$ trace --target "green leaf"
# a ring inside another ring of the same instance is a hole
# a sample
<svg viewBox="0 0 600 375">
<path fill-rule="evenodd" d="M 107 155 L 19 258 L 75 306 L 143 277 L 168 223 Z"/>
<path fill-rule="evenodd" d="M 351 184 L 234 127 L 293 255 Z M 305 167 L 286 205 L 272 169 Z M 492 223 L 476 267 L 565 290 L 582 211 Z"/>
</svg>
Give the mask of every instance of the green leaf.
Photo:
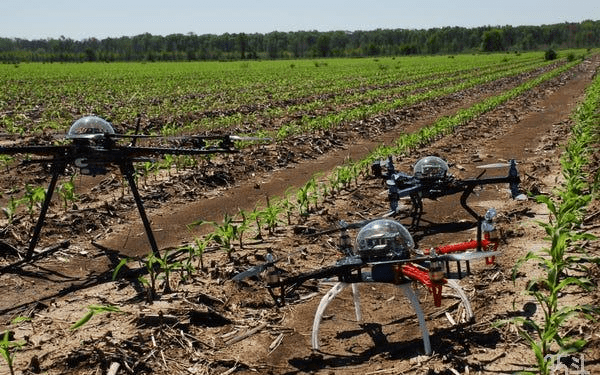
<svg viewBox="0 0 600 375">
<path fill-rule="evenodd" d="M 71 330 L 75 330 L 79 328 L 85 324 L 91 319 L 94 314 L 94 312 L 90 310 L 90 311 L 87 312 L 83 317 L 70 327 Z"/>
</svg>

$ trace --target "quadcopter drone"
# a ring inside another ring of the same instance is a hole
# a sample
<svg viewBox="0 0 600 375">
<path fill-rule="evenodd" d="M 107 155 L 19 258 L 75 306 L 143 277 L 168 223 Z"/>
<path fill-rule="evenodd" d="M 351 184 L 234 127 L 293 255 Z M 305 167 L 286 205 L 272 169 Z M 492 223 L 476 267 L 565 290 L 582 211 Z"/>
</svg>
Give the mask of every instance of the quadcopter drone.
<svg viewBox="0 0 600 375">
<path fill-rule="evenodd" d="M 385 179 L 388 190 L 388 198 L 390 205 L 390 214 L 394 215 L 398 213 L 399 199 L 403 197 L 410 197 L 412 205 L 408 216 L 412 219 L 410 227 L 414 229 L 418 228 L 423 214 L 423 198 L 428 198 L 434 200 L 443 196 L 461 193 L 460 204 L 477 221 L 478 235 L 478 240 L 482 240 L 480 230 L 484 218 L 476 212 L 467 204 L 467 200 L 477 186 L 508 183 L 512 198 L 515 199 L 520 196 L 519 189 L 520 180 L 515 160 L 510 160 L 508 164 L 501 163 L 478 166 L 484 169 L 508 167 L 508 174 L 505 176 L 482 178 L 486 171 L 485 170 L 475 178 L 461 180 L 448 173 L 448 164 L 441 158 L 434 156 L 428 156 L 421 159 L 415 164 L 411 175 L 395 171 L 391 156 L 385 161 L 377 160 L 371 166 L 373 176 Z"/>
<path fill-rule="evenodd" d="M 109 165 L 117 166 L 128 183 L 134 198 L 152 250 L 155 255 L 159 255 L 159 250 L 143 205 L 135 180 L 135 162 L 153 161 L 149 158 L 168 154 L 175 155 L 203 155 L 219 153 L 232 153 L 239 152 L 234 146 L 234 141 L 245 140 L 265 140 L 261 138 L 241 137 L 230 135 L 215 135 L 182 137 L 181 144 L 191 144 L 191 147 L 141 147 L 135 145 L 137 139 L 152 137 L 144 135 L 131 135 L 117 134 L 109 122 L 97 116 L 86 116 L 75 121 L 70 128 L 66 138 L 71 143 L 62 145 L 52 145 L 0 146 L 0 154 L 15 155 L 15 154 L 34 155 L 40 157 L 27 159 L 22 163 L 29 164 L 34 163 L 50 165 L 51 180 L 48 187 L 38 220 L 35 226 L 24 261 L 31 261 L 57 181 L 60 175 L 66 172 L 66 168 L 70 165 L 78 169 L 81 174 L 93 176 L 107 174 Z M 126 145 L 119 144 L 120 139 L 131 139 L 130 143 Z M 136 133 L 139 129 L 139 116 L 138 118 Z"/>
<path fill-rule="evenodd" d="M 284 305 L 299 287 L 308 280 L 337 278 L 337 282 L 322 298 L 314 316 L 312 335 L 312 346 L 314 350 L 319 350 L 318 332 L 324 311 L 332 300 L 348 286 L 352 286 L 357 321 L 361 320 L 357 283 L 384 283 L 396 285 L 401 288 L 409 300 L 418 318 L 426 353 L 431 354 L 429 335 L 420 303 L 410 284 L 418 283 L 426 287 L 433 296 L 435 307 L 441 306 L 443 286 L 450 287 L 457 293 L 467 313 L 467 319 L 472 319 L 473 315 L 468 298 L 453 276 L 462 277 L 461 262 L 466 263 L 468 273 L 470 269 L 470 261 L 485 258 L 487 264 L 492 264 L 499 253 L 497 249 L 498 243 L 493 222 L 496 212 L 492 208 L 484 215 L 481 231 L 485 233 L 483 239 L 424 250 L 415 249 L 415 244 L 408 230 L 396 220 L 385 218 L 374 219 L 352 224 L 340 222 L 339 227 L 340 233 L 339 250 L 345 255 L 333 265 L 305 273 L 284 277 L 282 270 L 278 268 L 272 254 L 268 254 L 266 263 L 251 268 L 236 275 L 233 280 L 239 282 L 248 277 L 264 275 L 268 291 L 277 306 Z M 359 228 L 354 247 L 347 230 Z M 455 260 L 457 266 L 457 273 L 451 272 L 449 264 Z"/>
</svg>

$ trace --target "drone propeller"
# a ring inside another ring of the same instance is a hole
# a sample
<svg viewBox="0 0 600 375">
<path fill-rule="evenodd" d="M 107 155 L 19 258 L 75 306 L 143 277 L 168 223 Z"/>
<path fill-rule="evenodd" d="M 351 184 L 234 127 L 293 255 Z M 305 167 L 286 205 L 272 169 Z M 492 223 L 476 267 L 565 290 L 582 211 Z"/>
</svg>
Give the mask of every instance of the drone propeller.
<svg viewBox="0 0 600 375">
<path fill-rule="evenodd" d="M 200 135 L 178 136 L 144 135 L 146 134 L 118 134 L 106 134 L 105 136 L 112 138 L 124 138 L 133 139 L 158 138 L 170 140 L 191 140 L 195 139 L 210 140 L 215 140 L 228 139 L 232 141 L 266 141 L 264 142 L 272 141 L 272 139 L 268 137 L 240 136 L 236 135 Z"/>
<path fill-rule="evenodd" d="M 407 263 L 416 263 L 430 261 L 467 261 L 484 258 L 488 258 L 501 255 L 499 251 L 479 251 L 475 252 L 471 252 L 459 253 L 435 255 L 429 255 L 413 257 L 414 258 L 398 259 L 388 260 L 372 262 L 368 262 L 368 264 L 373 265 L 398 264 Z"/>
<path fill-rule="evenodd" d="M 443 260 L 456 261 L 468 261 L 476 259 L 495 257 L 500 255 L 500 251 L 478 251 L 476 252 L 470 252 L 460 253 L 448 254 L 440 255 L 439 258 Z"/>
<path fill-rule="evenodd" d="M 335 227 L 323 230 L 319 232 L 309 234 L 309 236 L 318 236 L 335 232 L 340 231 L 355 229 L 361 228 L 366 225 L 376 220 L 379 220 L 383 218 L 387 218 L 393 215 L 396 212 L 389 211 L 384 214 L 375 218 L 369 219 L 364 220 L 356 222 L 348 223 L 344 220 L 340 220 Z"/>
<path fill-rule="evenodd" d="M 489 164 L 476 166 L 476 168 L 481 169 L 488 169 L 505 168 L 510 167 L 510 164 L 508 163 L 493 163 Z"/>
<path fill-rule="evenodd" d="M 285 259 L 290 256 L 302 251 L 302 248 L 295 251 L 285 255 L 287 256 L 282 256 L 276 259 L 275 259 L 271 253 L 266 253 L 266 262 L 258 265 L 253 266 L 244 271 L 241 272 L 233 277 L 232 280 L 238 282 L 242 281 L 242 280 L 250 277 L 257 276 L 269 268 L 274 266 L 277 263 Z"/>
<path fill-rule="evenodd" d="M 236 275 L 231 279 L 234 281 L 239 282 L 246 278 L 257 276 L 270 266 L 274 265 L 275 262 L 271 261 L 273 262 L 268 262 L 258 265 L 253 266 L 246 270 Z"/>
</svg>

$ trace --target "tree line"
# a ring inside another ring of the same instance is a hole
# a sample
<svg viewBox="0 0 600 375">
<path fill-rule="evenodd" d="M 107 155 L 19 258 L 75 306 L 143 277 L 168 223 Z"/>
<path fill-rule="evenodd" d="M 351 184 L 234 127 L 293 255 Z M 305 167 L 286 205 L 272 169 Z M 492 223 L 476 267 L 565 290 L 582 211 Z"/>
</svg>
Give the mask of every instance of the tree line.
<svg viewBox="0 0 600 375">
<path fill-rule="evenodd" d="M 321 32 L 317 31 L 273 32 L 265 34 L 227 33 L 220 35 L 173 34 L 165 36 L 152 35 L 147 33 L 131 37 L 126 36 L 102 39 L 90 38 L 78 41 L 68 38 L 33 40 L 14 38 L 0 38 L 0 62 L 8 63 L 31 62 L 142 61 L 171 61 L 311 58 L 385 56 L 431 54 L 450 54 L 484 52 L 515 51 L 574 48 L 592 48 L 600 46 L 600 21 L 587 20 L 579 23 L 565 23 L 537 26 L 486 26 L 473 28 L 449 27 L 416 30 L 408 29 L 380 29 L 369 31 L 337 31 Z"/>
</svg>

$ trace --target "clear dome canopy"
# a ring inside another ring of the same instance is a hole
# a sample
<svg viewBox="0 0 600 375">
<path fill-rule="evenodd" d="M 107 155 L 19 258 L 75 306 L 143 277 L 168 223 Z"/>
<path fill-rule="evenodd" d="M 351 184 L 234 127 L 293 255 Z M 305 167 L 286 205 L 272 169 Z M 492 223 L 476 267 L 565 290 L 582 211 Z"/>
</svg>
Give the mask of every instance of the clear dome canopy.
<svg viewBox="0 0 600 375">
<path fill-rule="evenodd" d="M 411 253 L 414 249 L 414 242 L 411 235 L 403 225 L 396 221 L 389 219 L 378 219 L 364 226 L 359 232 L 356 239 L 359 254 L 362 258 L 370 261 L 397 258 L 404 259 L 410 257 Z"/>
<path fill-rule="evenodd" d="M 95 116 L 86 116 L 75 121 L 70 128 L 68 133 L 67 138 L 74 139 L 89 139 L 97 137 L 98 135 L 109 134 L 115 134 L 114 130 L 110 123 L 103 119 L 99 117 Z"/>
<path fill-rule="evenodd" d="M 448 166 L 446 162 L 442 159 L 438 157 L 434 156 L 428 156 L 421 159 L 415 164 L 414 169 L 414 173 L 415 177 L 420 178 L 444 178 L 448 171 Z"/>
</svg>

